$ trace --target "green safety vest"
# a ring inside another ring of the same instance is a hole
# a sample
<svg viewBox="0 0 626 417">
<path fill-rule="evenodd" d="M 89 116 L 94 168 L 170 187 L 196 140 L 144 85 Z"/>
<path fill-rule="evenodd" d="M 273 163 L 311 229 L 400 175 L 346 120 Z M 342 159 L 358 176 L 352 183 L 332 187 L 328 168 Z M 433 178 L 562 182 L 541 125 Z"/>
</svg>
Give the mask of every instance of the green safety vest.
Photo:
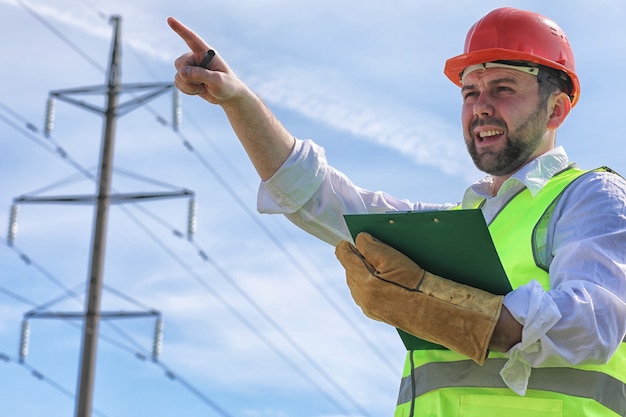
<svg viewBox="0 0 626 417">
<path fill-rule="evenodd" d="M 395 417 L 591 417 L 626 416 L 626 343 L 622 343 L 607 364 L 549 368 L 536 368 L 532 370 L 526 395 L 520 397 L 506 386 L 499 374 L 507 359 L 502 353 L 490 352 L 484 366 L 479 366 L 466 357 L 451 350 L 437 349 L 408 351 L 406 358 Z M 546 235 L 548 220 L 561 194 L 574 180 L 587 172 L 574 168 L 570 168 L 554 176 L 534 198 L 526 188 L 505 205 L 488 227 L 505 270 L 514 289 L 535 279 L 548 291 L 549 287 L 548 266 L 541 260 L 540 251 Z"/>
</svg>

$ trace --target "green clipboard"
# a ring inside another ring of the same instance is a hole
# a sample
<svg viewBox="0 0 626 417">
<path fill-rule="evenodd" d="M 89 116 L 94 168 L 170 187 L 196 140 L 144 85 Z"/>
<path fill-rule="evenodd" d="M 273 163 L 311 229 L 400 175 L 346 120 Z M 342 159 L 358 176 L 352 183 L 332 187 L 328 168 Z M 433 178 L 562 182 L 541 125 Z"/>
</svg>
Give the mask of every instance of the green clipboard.
<svg viewBox="0 0 626 417">
<path fill-rule="evenodd" d="M 353 238 L 361 232 L 366 232 L 403 253 L 429 272 L 443 277 L 499 295 L 503 295 L 513 290 L 501 263 L 482 213 L 479 209 L 462 210 L 394 212 L 382 214 L 363 214 L 343 215 Z M 425 341 L 398 329 L 401 338 L 407 350 L 420 349 L 447 349 L 442 346 Z"/>
</svg>

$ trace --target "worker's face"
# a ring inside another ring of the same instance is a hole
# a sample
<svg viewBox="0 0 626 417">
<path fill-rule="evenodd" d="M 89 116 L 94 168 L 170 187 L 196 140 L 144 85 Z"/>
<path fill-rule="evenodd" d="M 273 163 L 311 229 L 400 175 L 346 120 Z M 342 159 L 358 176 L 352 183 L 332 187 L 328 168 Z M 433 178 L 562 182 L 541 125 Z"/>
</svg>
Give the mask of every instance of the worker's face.
<svg viewBox="0 0 626 417">
<path fill-rule="evenodd" d="M 548 117 L 547 106 L 541 102 L 537 80 L 535 76 L 511 69 L 492 68 L 484 70 L 477 70 L 464 77 L 462 92 L 463 98 L 462 121 L 466 146 L 476 166 L 482 171 L 495 176 L 509 176 L 531 160 L 552 148 L 554 144 L 546 136 Z"/>
</svg>

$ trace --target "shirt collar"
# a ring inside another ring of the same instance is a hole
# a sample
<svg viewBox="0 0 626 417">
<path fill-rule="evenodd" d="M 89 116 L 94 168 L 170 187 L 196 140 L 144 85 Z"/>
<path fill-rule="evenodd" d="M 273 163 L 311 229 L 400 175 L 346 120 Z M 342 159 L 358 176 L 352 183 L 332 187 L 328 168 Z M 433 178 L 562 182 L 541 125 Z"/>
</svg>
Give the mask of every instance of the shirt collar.
<svg viewBox="0 0 626 417">
<path fill-rule="evenodd" d="M 553 176 L 569 166 L 569 159 L 562 145 L 555 148 L 545 153 L 528 163 L 504 182 L 500 190 L 503 191 L 512 187 L 516 184 L 521 184 L 528 189 L 533 197 L 540 191 Z M 470 204 L 475 201 L 491 198 L 491 189 L 493 182 L 492 176 L 487 176 L 470 185 L 466 192 L 463 201 Z"/>
</svg>

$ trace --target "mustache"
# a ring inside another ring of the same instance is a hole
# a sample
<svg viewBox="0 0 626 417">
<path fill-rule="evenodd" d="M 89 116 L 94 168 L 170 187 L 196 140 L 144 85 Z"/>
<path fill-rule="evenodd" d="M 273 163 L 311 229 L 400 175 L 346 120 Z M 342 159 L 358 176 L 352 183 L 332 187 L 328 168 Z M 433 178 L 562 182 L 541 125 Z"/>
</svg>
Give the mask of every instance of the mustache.
<svg viewBox="0 0 626 417">
<path fill-rule="evenodd" d="M 474 130 L 476 128 L 481 126 L 488 125 L 493 127 L 500 128 L 503 130 L 506 130 L 506 124 L 501 119 L 497 118 L 489 117 L 491 118 L 477 118 L 472 121 L 469 126 L 470 130 Z"/>
</svg>

